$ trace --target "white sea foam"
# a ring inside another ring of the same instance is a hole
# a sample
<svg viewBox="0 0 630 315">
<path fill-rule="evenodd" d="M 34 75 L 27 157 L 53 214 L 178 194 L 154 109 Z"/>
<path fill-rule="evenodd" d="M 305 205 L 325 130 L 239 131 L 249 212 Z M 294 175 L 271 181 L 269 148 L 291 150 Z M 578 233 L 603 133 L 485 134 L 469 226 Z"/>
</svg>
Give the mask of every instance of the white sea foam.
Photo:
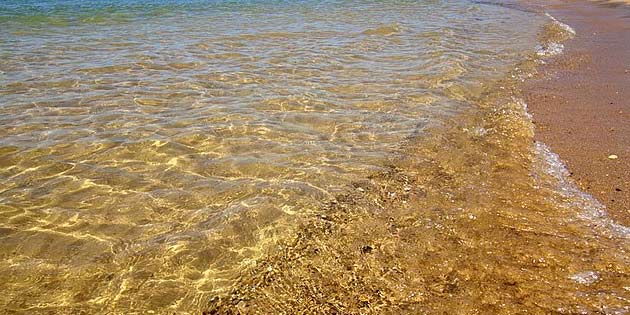
<svg viewBox="0 0 630 315">
<path fill-rule="evenodd" d="M 537 46 L 536 49 L 536 53 L 538 56 L 543 58 L 550 57 L 562 54 L 564 50 L 564 45 L 560 43 L 555 42 L 551 42 L 551 43 L 542 44 Z"/>
<path fill-rule="evenodd" d="M 563 53 L 564 49 L 564 45 L 559 42 L 549 42 L 547 43 L 542 43 L 536 47 L 536 53 L 539 57 L 544 58 L 555 56 Z M 561 22 L 554 17 L 548 13 L 544 14 L 557 26 L 570 38 L 574 37 L 576 35 L 576 31 L 570 26 L 566 24 Z"/>
<path fill-rule="evenodd" d="M 564 197 L 565 202 L 559 206 L 582 209 L 578 217 L 594 223 L 593 227 L 604 228 L 604 232 L 612 232 L 616 237 L 630 238 L 630 228 L 617 223 L 608 217 L 605 206 L 592 196 L 581 190 L 575 182 L 570 177 L 570 173 L 565 165 L 557 154 L 551 151 L 549 147 L 541 142 L 535 142 L 535 151 L 543 163 L 542 170 L 547 174 L 552 176 L 556 181 L 555 185 L 558 192 Z"/>
<path fill-rule="evenodd" d="M 550 14 L 549 13 L 545 13 L 545 17 L 546 16 L 551 19 L 554 23 L 564 30 L 572 36 L 574 36 L 576 35 L 576 31 L 570 26 L 566 24 L 561 22 L 554 17 Z"/>
</svg>

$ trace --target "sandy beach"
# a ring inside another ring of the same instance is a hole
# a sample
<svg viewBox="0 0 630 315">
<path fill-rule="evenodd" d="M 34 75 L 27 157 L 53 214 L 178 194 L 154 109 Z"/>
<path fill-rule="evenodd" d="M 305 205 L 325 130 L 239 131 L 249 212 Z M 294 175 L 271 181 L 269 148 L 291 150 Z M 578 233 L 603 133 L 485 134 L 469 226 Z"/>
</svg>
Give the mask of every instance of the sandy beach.
<svg viewBox="0 0 630 315">
<path fill-rule="evenodd" d="M 0 292 L 2 314 L 577 314 L 630 314 L 629 144 L 630 9 L 622 4 L 556 0 L 408 1 L 315 0 L 295 1 L 169 0 L 6 0 L 0 1 L 0 198 Z"/>
<path fill-rule="evenodd" d="M 547 7 L 548 11 L 558 19 L 572 26 L 576 31 L 576 38 L 565 43 L 565 52 L 540 68 L 541 78 L 526 81 L 524 95 L 536 125 L 536 139 L 544 142 L 560 155 L 570 169 L 572 176 L 584 190 L 605 204 L 611 217 L 624 225 L 630 224 L 630 128 L 630 23 L 630 8 L 622 4 L 601 3 L 597 4 L 583 1 L 567 1 Z"/>
</svg>

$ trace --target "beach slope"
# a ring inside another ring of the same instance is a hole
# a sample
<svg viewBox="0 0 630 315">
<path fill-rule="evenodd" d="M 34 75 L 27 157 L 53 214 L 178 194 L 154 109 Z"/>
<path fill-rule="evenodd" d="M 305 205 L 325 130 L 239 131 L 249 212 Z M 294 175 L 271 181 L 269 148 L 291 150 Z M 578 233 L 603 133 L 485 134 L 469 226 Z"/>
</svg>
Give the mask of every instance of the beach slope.
<svg viewBox="0 0 630 315">
<path fill-rule="evenodd" d="M 547 144 L 562 157 L 581 188 L 604 203 L 613 219 L 627 226 L 630 222 L 630 33 L 630 8 L 624 5 L 607 3 L 594 3 L 583 1 L 566 1 L 548 5 L 544 8 L 558 19 L 572 26 L 577 34 L 574 39 L 565 43 L 565 52 L 541 67 L 541 75 L 538 79 L 526 81 L 524 88 L 524 96 L 536 124 L 536 139 Z"/>
</svg>

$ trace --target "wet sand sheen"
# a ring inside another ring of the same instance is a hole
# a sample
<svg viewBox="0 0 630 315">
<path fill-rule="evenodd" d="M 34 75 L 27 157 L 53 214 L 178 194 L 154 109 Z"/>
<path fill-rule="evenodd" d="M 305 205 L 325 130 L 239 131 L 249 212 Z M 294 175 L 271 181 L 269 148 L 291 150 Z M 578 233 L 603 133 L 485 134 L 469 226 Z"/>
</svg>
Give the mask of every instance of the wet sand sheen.
<svg viewBox="0 0 630 315">
<path fill-rule="evenodd" d="M 630 53 L 630 24 L 626 16 L 630 13 L 630 7 L 611 7 L 605 4 L 595 5 L 588 3 L 566 3 L 560 2 L 549 7 L 553 13 L 574 26 L 578 33 L 575 39 L 566 43 L 567 52 L 540 69 L 545 75 L 538 79 L 527 81 L 525 98 L 537 123 L 537 139 L 549 144 L 566 162 L 582 189 L 598 198 L 605 204 L 610 215 L 624 225 L 630 225 L 630 165 L 628 158 L 630 151 L 630 107 L 627 101 L 630 97 Z M 619 159 L 609 159 L 610 155 L 617 155 Z"/>
</svg>

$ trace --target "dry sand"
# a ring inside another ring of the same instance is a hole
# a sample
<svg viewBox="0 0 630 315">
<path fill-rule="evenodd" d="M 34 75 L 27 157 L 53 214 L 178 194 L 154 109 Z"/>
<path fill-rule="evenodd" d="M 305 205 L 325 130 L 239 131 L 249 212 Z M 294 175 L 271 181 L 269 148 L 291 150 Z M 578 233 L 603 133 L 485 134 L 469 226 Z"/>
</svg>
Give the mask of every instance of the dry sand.
<svg viewBox="0 0 630 315">
<path fill-rule="evenodd" d="M 572 26 L 578 32 L 575 38 L 565 43 L 565 53 L 541 68 L 542 76 L 525 83 L 524 94 L 537 127 L 537 140 L 543 141 L 559 154 L 568 166 L 574 178 L 582 188 L 605 204 L 611 217 L 626 226 L 630 224 L 630 6 L 601 2 L 595 3 L 583 1 L 560 1 L 553 4 L 545 4 L 546 10 L 558 19 Z"/>
</svg>

